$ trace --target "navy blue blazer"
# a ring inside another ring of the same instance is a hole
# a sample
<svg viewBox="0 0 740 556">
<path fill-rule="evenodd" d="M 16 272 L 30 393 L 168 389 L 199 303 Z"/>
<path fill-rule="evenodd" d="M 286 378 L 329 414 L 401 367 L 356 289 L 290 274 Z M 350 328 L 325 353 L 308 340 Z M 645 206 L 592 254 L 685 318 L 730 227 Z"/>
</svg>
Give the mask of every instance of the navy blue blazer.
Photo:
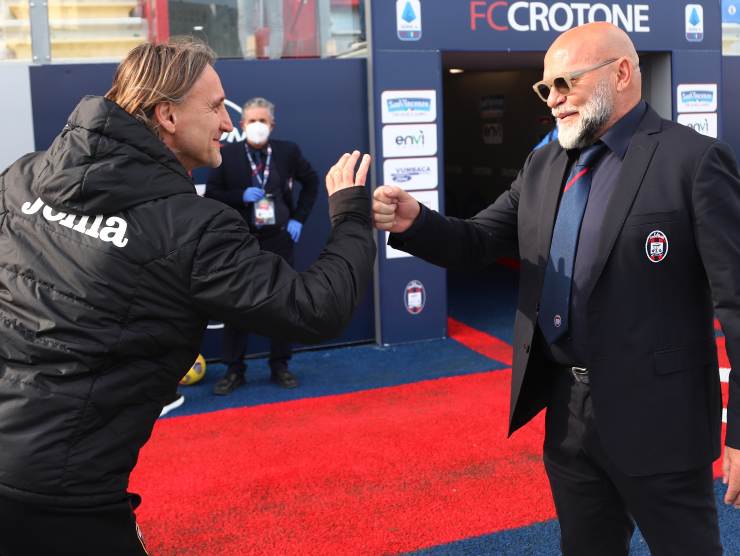
<svg viewBox="0 0 740 556">
<path fill-rule="evenodd" d="M 622 471 L 631 475 L 680 472 L 708 464 L 720 455 L 722 405 L 713 319 L 716 313 L 724 332 L 731 366 L 726 444 L 740 450 L 740 279 L 740 174 L 729 146 L 661 117 L 649 108 L 631 139 L 598 240 L 597 255 L 584 297 L 588 337 L 586 366 L 590 369 L 592 401 L 598 430 L 607 454 Z M 518 305 L 515 322 L 509 434 L 533 418 L 549 401 L 553 371 L 547 366 L 536 328 L 538 307 L 560 193 L 567 166 L 567 154 L 556 141 L 531 153 L 510 189 L 477 215 L 467 220 L 445 217 L 422 206 L 421 213 L 411 228 L 402 234 L 391 234 L 390 244 L 443 267 L 489 265 L 502 256 L 518 255 L 521 261 Z M 667 238 L 667 255 L 657 262 L 650 259 L 648 239 L 657 230 Z"/>
</svg>

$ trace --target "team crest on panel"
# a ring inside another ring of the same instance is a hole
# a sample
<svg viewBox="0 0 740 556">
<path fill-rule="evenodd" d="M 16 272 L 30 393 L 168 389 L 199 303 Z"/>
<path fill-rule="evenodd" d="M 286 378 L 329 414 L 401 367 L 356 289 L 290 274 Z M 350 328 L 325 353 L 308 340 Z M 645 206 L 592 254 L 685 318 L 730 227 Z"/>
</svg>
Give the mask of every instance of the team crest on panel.
<svg viewBox="0 0 740 556">
<path fill-rule="evenodd" d="M 421 313 L 424 308 L 426 300 L 426 294 L 424 286 L 419 280 L 412 280 L 406 285 L 404 293 L 404 302 L 406 309 L 410 314 L 415 315 Z"/>
</svg>

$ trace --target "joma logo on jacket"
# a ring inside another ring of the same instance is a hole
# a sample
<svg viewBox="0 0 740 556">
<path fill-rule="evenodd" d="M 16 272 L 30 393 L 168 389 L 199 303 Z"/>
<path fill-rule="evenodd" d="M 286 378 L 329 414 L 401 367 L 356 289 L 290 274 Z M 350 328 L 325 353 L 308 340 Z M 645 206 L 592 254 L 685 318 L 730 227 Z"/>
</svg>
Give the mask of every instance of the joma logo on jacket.
<svg viewBox="0 0 740 556">
<path fill-rule="evenodd" d="M 21 206 L 22 213 L 32 215 L 40 212 L 47 221 L 54 222 L 78 232 L 105 242 L 110 242 L 117 247 L 124 247 L 129 241 L 125 236 L 127 225 L 126 221 L 120 217 L 112 216 L 105 219 L 105 225 L 101 228 L 104 219 L 104 215 L 98 215 L 90 222 L 91 217 L 87 215 L 78 215 L 55 211 L 52 207 L 45 205 L 41 198 L 37 198 L 33 203 L 26 202 Z"/>
</svg>

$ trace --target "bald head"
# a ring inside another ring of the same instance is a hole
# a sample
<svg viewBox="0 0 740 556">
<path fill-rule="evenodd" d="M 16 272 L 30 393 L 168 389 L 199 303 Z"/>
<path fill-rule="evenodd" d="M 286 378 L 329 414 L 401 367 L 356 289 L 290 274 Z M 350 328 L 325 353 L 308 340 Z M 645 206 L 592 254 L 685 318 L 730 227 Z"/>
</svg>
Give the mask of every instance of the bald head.
<svg viewBox="0 0 740 556">
<path fill-rule="evenodd" d="M 545 65 L 550 60 L 568 60 L 578 64 L 594 64 L 605 59 L 626 57 L 636 68 L 640 63 L 632 41 L 626 33 L 611 23 L 603 22 L 595 22 L 573 28 L 563 33 L 552 43 L 545 57 Z"/>
<path fill-rule="evenodd" d="M 571 29 L 558 36 L 545 54 L 543 81 L 549 84 L 562 76 L 571 77 L 570 88 L 553 87 L 547 99 L 548 104 L 559 121 L 560 130 L 565 132 L 565 141 L 571 138 L 571 146 L 581 146 L 585 142 L 596 140 L 617 121 L 638 104 L 641 98 L 641 81 L 638 56 L 631 40 L 625 32 L 614 25 L 606 22 L 595 22 Z M 584 129 L 589 132 L 585 136 L 579 137 Z M 562 142 L 565 148 L 571 148 Z"/>
</svg>

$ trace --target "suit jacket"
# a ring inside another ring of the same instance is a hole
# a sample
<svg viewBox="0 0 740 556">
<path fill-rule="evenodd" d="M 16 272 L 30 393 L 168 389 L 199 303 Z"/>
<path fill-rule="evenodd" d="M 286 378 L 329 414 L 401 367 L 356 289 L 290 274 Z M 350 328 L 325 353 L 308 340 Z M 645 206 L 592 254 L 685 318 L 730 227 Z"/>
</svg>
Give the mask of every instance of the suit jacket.
<svg viewBox="0 0 740 556">
<path fill-rule="evenodd" d="M 713 321 L 715 313 L 726 336 L 727 351 L 733 367 L 740 365 L 740 181 L 736 162 L 728 146 L 660 117 L 649 107 L 630 142 L 600 235 L 598 256 L 586 289 L 587 357 L 596 425 L 606 452 L 622 471 L 635 476 L 680 471 L 702 466 L 719 456 L 722 407 Z M 523 425 L 548 404 L 552 374 L 545 362 L 536 328 L 539 302 L 560 193 L 567 169 L 567 153 L 555 142 L 531 153 L 510 189 L 484 210 L 469 220 L 446 218 L 424 207 L 413 226 L 403 234 L 392 234 L 390 244 L 443 267 L 489 264 L 502 256 L 519 255 L 521 262 L 519 297 L 515 325 L 509 434 Z M 740 371 L 731 372 L 726 444 L 740 449 Z M 659 229 L 668 237 L 668 254 L 662 262 L 651 262 L 646 254 L 648 234 Z"/>
<path fill-rule="evenodd" d="M 297 144 L 289 141 L 270 139 L 269 143 L 272 148 L 269 179 L 265 187 L 266 192 L 282 198 L 283 203 L 276 203 L 276 226 L 283 229 L 290 218 L 303 223 L 307 219 L 315 201 L 318 190 L 319 179 L 316 173 L 302 154 Z M 252 185 L 251 170 L 243 140 L 235 143 L 227 144 L 222 147 L 222 163 L 219 167 L 210 170 L 206 187 L 205 196 L 218 200 L 238 210 L 245 220 L 252 227 L 252 206 L 244 203 L 242 199 L 243 191 Z M 302 188 L 295 207 L 293 206 L 292 193 L 289 185 L 291 178 L 300 181 Z M 265 226 L 261 231 L 268 231 Z"/>
</svg>

